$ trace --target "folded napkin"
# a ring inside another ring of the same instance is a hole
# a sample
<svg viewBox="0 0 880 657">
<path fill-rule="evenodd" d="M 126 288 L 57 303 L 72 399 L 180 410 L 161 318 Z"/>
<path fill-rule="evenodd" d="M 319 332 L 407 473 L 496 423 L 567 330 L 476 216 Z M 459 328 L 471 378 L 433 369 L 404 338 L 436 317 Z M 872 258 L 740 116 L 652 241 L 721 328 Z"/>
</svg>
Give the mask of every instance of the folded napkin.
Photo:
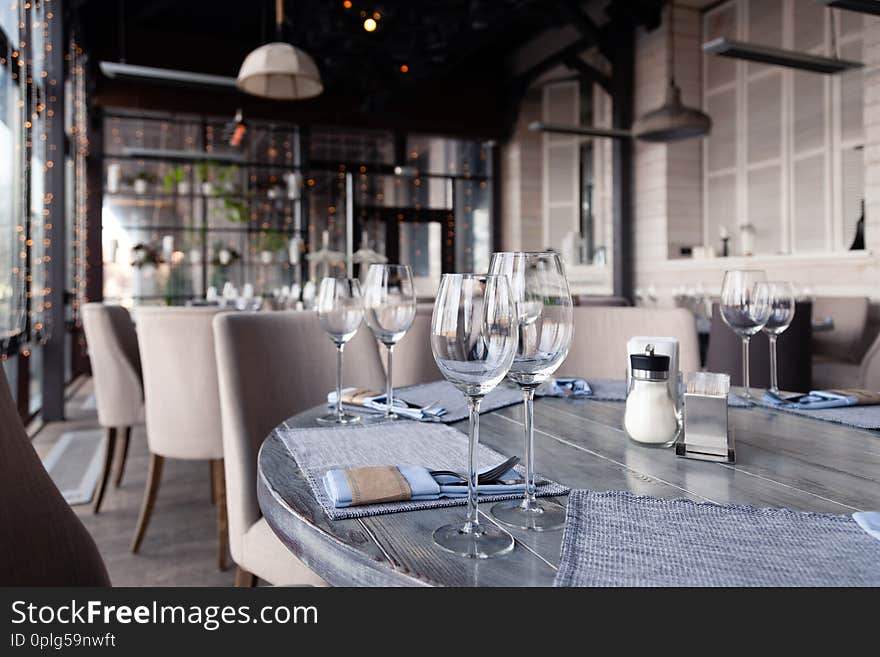
<svg viewBox="0 0 880 657">
<path fill-rule="evenodd" d="M 880 541 L 880 512 L 856 512 L 852 514 L 852 516 L 856 523 L 869 534 Z"/>
<path fill-rule="evenodd" d="M 763 397 L 763 401 L 772 405 L 791 409 L 814 410 L 854 406 L 880 404 L 880 393 L 859 389 L 841 390 L 817 390 L 801 396 L 787 399 L 777 396 L 768 390 Z"/>
<path fill-rule="evenodd" d="M 462 498 L 467 496 L 468 487 L 465 483 L 453 476 L 441 475 L 433 476 L 427 467 L 409 465 L 389 465 L 327 470 L 323 478 L 324 487 L 335 508 L 400 501 L 422 501 L 446 498 Z M 522 483 L 479 485 L 479 493 L 488 495 L 524 493 L 526 484 Z M 512 468 L 501 479 L 522 481 L 522 476 Z"/>
<path fill-rule="evenodd" d="M 558 377 L 549 379 L 536 390 L 537 396 L 569 397 L 578 398 L 587 398 L 592 396 L 593 392 L 588 382 L 584 379 L 571 377 Z"/>
<path fill-rule="evenodd" d="M 358 406 L 367 410 L 383 414 L 387 408 L 386 394 L 377 391 L 352 387 L 342 389 L 342 402 L 347 405 Z M 408 402 L 395 395 L 392 406 L 394 413 L 400 416 L 416 420 L 437 420 L 448 412 L 445 408 L 433 404 L 423 407 Z M 336 402 L 336 394 L 334 390 L 328 394 L 327 401 L 328 406 L 334 406 Z"/>
</svg>

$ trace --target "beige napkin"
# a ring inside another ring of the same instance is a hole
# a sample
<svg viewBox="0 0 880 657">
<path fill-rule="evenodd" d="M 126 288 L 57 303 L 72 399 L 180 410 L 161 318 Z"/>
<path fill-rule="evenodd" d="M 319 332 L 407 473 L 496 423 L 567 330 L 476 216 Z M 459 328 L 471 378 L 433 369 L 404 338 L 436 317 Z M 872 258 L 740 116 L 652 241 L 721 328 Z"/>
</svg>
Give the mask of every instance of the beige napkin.
<svg viewBox="0 0 880 657">
<path fill-rule="evenodd" d="M 409 500 L 412 495 L 410 485 L 400 471 L 397 466 L 372 466 L 342 470 L 349 484 L 352 497 L 352 506 Z"/>
</svg>

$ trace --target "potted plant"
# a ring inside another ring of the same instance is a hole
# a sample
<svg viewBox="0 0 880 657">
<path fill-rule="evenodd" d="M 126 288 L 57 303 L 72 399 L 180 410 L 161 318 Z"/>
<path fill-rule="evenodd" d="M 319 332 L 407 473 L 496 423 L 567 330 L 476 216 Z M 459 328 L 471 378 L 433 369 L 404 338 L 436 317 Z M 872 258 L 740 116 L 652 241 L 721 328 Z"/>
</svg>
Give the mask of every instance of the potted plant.
<svg viewBox="0 0 880 657">
<path fill-rule="evenodd" d="M 274 230 L 270 230 L 260 234 L 256 244 L 261 263 L 267 265 L 271 264 L 275 259 L 277 253 L 287 247 L 287 236 L 282 231 Z"/>
<path fill-rule="evenodd" d="M 186 178 L 186 172 L 183 166 L 179 166 L 166 173 L 164 177 L 164 184 L 166 192 L 171 193 L 175 192 L 180 195 L 188 195 L 190 191 L 190 186 L 189 182 Z"/>
<path fill-rule="evenodd" d="M 135 193 L 141 195 L 147 193 L 151 183 L 155 182 L 155 177 L 142 170 L 133 178 L 133 187 Z"/>
<path fill-rule="evenodd" d="M 160 251 L 151 244 L 139 243 L 131 249 L 131 264 L 134 269 L 132 290 L 135 297 L 153 297 L 158 295 L 158 266 L 162 261 Z"/>
</svg>

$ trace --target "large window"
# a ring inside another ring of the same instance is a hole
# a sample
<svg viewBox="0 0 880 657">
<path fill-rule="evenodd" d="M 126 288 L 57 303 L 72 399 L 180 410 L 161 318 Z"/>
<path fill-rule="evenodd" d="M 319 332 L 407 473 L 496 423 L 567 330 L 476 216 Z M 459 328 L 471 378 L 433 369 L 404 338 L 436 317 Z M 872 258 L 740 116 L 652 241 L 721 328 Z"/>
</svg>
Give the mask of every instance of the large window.
<svg viewBox="0 0 880 657">
<path fill-rule="evenodd" d="M 704 244 L 717 247 L 724 229 L 733 237 L 734 252 L 741 255 L 744 250 L 757 254 L 830 252 L 848 249 L 854 240 L 864 192 L 863 158 L 862 69 L 830 76 L 706 55 L 704 61 L 704 107 L 713 120 L 713 132 L 704 145 Z M 833 55 L 835 40 L 840 57 L 859 61 L 863 55 L 863 14 L 844 11 L 832 12 L 813 0 L 732 0 L 704 15 L 703 41 L 723 36 L 752 43 L 824 55 Z"/>
</svg>

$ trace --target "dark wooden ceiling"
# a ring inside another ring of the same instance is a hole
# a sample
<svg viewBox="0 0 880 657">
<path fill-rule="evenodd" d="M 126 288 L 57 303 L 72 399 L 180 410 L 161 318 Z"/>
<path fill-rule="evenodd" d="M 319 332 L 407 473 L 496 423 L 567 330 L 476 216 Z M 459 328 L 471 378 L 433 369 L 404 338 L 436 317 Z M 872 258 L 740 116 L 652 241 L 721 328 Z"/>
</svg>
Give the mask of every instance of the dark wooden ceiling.
<svg viewBox="0 0 880 657">
<path fill-rule="evenodd" d="M 231 114 L 240 105 L 250 114 L 302 122 L 417 130 L 497 138 L 507 133 L 520 88 L 507 65 L 511 54 L 542 32 L 569 24 L 582 5 L 574 0 L 352 0 L 348 9 L 342 0 L 285 0 L 284 38 L 312 55 L 321 70 L 326 92 L 314 100 L 283 103 L 257 100 L 235 94 L 179 89 L 110 80 L 94 74 L 93 98 L 97 104 Z M 275 38 L 274 0 L 69 0 L 71 22 L 92 66 L 103 60 L 235 77 L 244 57 L 257 46 Z M 661 0 L 609 0 L 594 28 L 612 17 L 650 26 L 657 23 Z M 370 34 L 363 29 L 364 18 L 379 12 L 378 29 Z M 585 26 L 584 46 L 601 39 L 601 33 Z"/>
</svg>

